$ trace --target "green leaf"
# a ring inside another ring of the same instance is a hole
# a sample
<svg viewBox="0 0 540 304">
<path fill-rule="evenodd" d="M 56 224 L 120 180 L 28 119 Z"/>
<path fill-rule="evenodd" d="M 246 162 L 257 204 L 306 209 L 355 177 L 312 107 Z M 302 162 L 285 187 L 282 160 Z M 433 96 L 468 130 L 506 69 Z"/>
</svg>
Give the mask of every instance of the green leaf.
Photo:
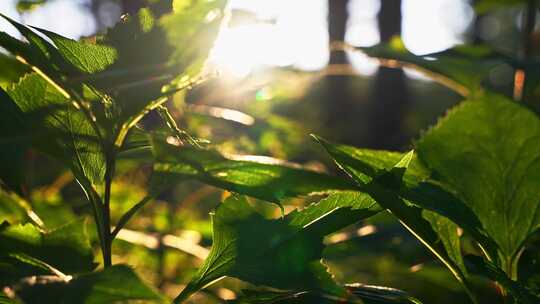
<svg viewBox="0 0 540 304">
<path fill-rule="evenodd" d="M 320 261 L 323 248 L 323 237 L 344 227 L 379 212 L 379 207 L 367 196 L 357 192 L 344 192 L 331 195 L 317 204 L 312 205 L 303 210 L 292 212 L 283 218 L 270 220 L 263 217 L 252 208 L 243 197 L 232 196 L 220 205 L 212 216 L 213 224 L 213 244 L 210 254 L 197 273 L 174 302 L 179 303 L 200 289 L 225 276 L 231 276 L 258 285 L 264 285 L 282 289 L 302 289 L 325 292 L 333 295 L 344 296 L 344 290 L 333 281 L 325 266 Z"/>
<path fill-rule="evenodd" d="M 456 237 L 449 235 L 448 222 L 435 213 L 427 213 L 422 209 L 401 196 L 401 189 L 418 186 L 422 180 L 428 176 L 428 172 L 424 169 L 412 152 L 403 155 L 394 165 L 389 165 L 397 159 L 398 153 L 391 153 L 384 151 L 375 151 L 358 149 L 349 146 L 332 144 L 321 138 L 315 137 L 324 147 L 340 168 L 344 170 L 352 179 L 356 181 L 360 190 L 369 194 L 381 206 L 387 209 L 417 238 L 438 258 L 442 261 L 459 281 L 465 284 L 464 265 L 460 255 L 459 246 L 455 246 Z M 445 232 L 440 236 L 438 232 Z M 441 238 L 446 238 L 442 242 Z"/>
<path fill-rule="evenodd" d="M 116 265 L 100 271 L 77 276 L 67 283 L 56 282 L 26 286 L 22 291 L 21 296 L 27 303 L 45 303 L 43 304 L 64 303 L 98 304 L 103 303 L 124 303 L 127 301 L 135 300 L 148 301 L 154 303 L 166 303 L 165 298 L 140 279 L 130 267 L 123 265 Z"/>
<path fill-rule="evenodd" d="M 309 227 L 311 233 L 316 233 L 320 235 L 328 235 L 362 219 L 367 218 L 381 211 L 382 210 L 371 197 L 360 192 L 346 191 L 341 192 L 336 192 L 331 194 L 326 198 L 303 209 L 293 211 L 285 217 L 289 220 L 289 224 L 298 228 L 302 228 Z"/>
<path fill-rule="evenodd" d="M 415 68 L 459 93 L 464 96 L 470 96 L 482 91 L 482 81 L 488 76 L 490 71 L 495 67 L 510 60 L 502 55 L 485 46 L 468 46 L 464 45 L 455 47 L 441 52 L 418 56 L 406 50 L 399 38 L 395 37 L 390 43 L 377 45 L 372 47 L 368 47 L 358 48 L 370 56 L 383 59 L 383 63 L 391 66 L 402 65 L 409 67 Z"/>
<path fill-rule="evenodd" d="M 4 32 L 0 32 L 0 46 L 8 51 L 11 55 L 16 57 L 21 63 L 23 62 L 31 66 L 39 67 L 42 69 L 52 74 L 50 75 L 57 75 L 54 69 L 46 55 L 44 55 L 40 48 L 35 45 L 28 43 L 26 43 L 12 37 Z M 0 17 L 4 17 L 4 16 L 0 14 Z"/>
<path fill-rule="evenodd" d="M 133 75 L 128 77 L 145 77 L 137 72 L 137 68 L 143 68 L 155 65 L 168 63 L 172 51 L 172 47 L 167 41 L 165 34 L 161 28 L 157 27 L 155 21 L 156 17 L 150 8 L 143 8 L 135 15 L 127 17 L 108 30 L 103 37 L 99 37 L 99 43 L 113 47 L 117 52 L 118 56 L 118 60 L 106 70 L 120 72 L 130 70 Z M 118 76 L 126 77 L 125 73 L 114 77 L 115 81 L 122 82 L 129 79 L 122 79 Z"/>
<path fill-rule="evenodd" d="M 83 150 L 79 146 L 81 137 L 92 137 L 93 145 L 97 146 L 97 133 L 114 131 L 110 122 L 105 119 L 112 115 L 102 115 L 103 109 L 111 99 L 87 85 L 81 85 L 80 79 L 84 79 L 82 72 L 64 57 L 78 62 L 78 66 L 87 69 L 94 69 L 103 68 L 104 62 L 109 58 L 103 59 L 104 48 L 95 47 L 90 50 L 89 46 L 76 48 L 76 43 L 72 43 L 68 49 L 69 42 L 52 33 L 41 29 L 42 33 L 48 34 L 59 43 L 62 53 L 51 43 L 37 33 L 38 28 L 32 29 L 1 14 L 0 15 L 18 29 L 29 43 L 22 42 L 4 33 L 0 33 L 0 46 L 4 47 L 21 62 L 27 64 L 35 74 L 24 78 L 8 92 L 18 105 L 36 103 L 48 107 L 48 111 L 42 108 L 41 115 L 46 116 L 44 112 L 51 112 L 51 108 L 58 107 L 60 99 L 64 98 L 64 105 L 73 104 L 78 111 L 71 108 L 63 110 L 57 110 L 55 114 L 64 116 L 58 124 L 64 124 L 61 129 L 72 129 L 68 132 L 61 131 L 65 134 L 69 134 L 63 142 L 67 142 L 71 138 L 72 148 L 66 150 Z M 93 183 L 97 182 L 101 169 L 97 166 L 87 166 L 84 162 L 99 154 L 97 151 L 100 147 L 93 147 L 96 153 L 77 161 L 71 169 L 76 169 L 75 174 L 88 179 Z M 40 87 L 50 87 L 47 98 L 37 95 L 44 92 L 35 86 L 39 81 L 33 80 L 25 82 L 26 78 L 37 78 L 37 74 L 41 79 Z M 24 84 L 35 87 L 21 89 L 24 93 L 18 97 L 30 98 L 27 100 L 19 100 L 11 94 Z M 53 101 L 54 105 L 34 99 L 39 98 L 49 102 Z M 81 136 L 73 136 L 74 131 L 79 131 Z M 74 159 L 65 155 L 61 156 L 66 159 Z M 101 125 L 104 130 L 98 131 Z M 40 127 L 35 130 L 43 131 Z M 76 55 L 81 58 L 75 60 Z M 91 145 L 86 144 L 86 149 Z M 86 49 L 84 55 L 82 49 Z M 32 110 L 36 110 L 34 104 Z"/>
<path fill-rule="evenodd" d="M 10 36 L 3 32 L 0 32 L 0 45 L 14 55 L 19 56 L 29 64 L 38 68 L 49 77 L 57 81 L 61 80 L 60 73 L 67 75 L 77 74 L 77 71 L 62 56 L 56 47 L 43 38 L 26 26 L 2 14 L 0 16 L 13 25 L 26 39 L 28 43 L 22 42 Z"/>
<path fill-rule="evenodd" d="M 514 303 L 527 304 L 539 303 L 540 297 L 531 293 L 521 284 L 509 278 L 505 272 L 496 265 L 477 256 L 467 255 L 465 258 L 469 268 L 472 273 L 479 274 L 497 282 L 509 292 L 516 302 Z"/>
<path fill-rule="evenodd" d="M 51 39 L 64 59 L 83 72 L 89 73 L 93 73 L 105 70 L 110 65 L 114 63 L 117 58 L 117 54 L 115 49 L 104 45 L 92 44 L 88 42 L 80 41 L 76 41 L 62 36 L 50 31 L 41 28 L 33 27 L 36 30 L 42 33 Z"/>
<path fill-rule="evenodd" d="M 493 239 L 490 238 L 475 213 L 451 191 L 446 186 L 435 180 L 426 180 L 412 187 L 406 187 L 400 191 L 403 198 L 416 205 L 427 210 L 423 211 L 424 217 L 430 221 L 434 225 L 438 223 L 444 226 L 439 229 L 447 232 L 440 235 L 445 246 L 455 242 L 450 239 L 444 240 L 445 235 L 449 237 L 449 224 L 446 220 L 433 218 L 435 215 L 429 215 L 430 210 L 441 216 L 446 217 L 472 235 L 487 256 L 491 258 L 497 258 L 497 246 Z M 460 260 L 455 261 L 463 268 L 462 264 Z M 455 253 L 450 255 L 457 257 L 459 250 Z M 448 250 L 453 247 L 447 247 Z M 436 230 L 440 228 L 434 227 Z"/>
<path fill-rule="evenodd" d="M 18 115 L 22 117 L 24 126 L 28 132 L 19 131 L 12 136 L 16 137 L 19 135 L 31 141 L 36 148 L 68 162 L 78 179 L 89 179 L 91 183 L 100 183 L 104 175 L 104 157 L 100 143 L 94 129 L 84 115 L 79 111 L 61 94 L 46 81 L 42 78 L 35 74 L 29 74 L 7 92 L 16 105 L 10 107 L 16 111 L 20 111 Z"/>
<path fill-rule="evenodd" d="M 10 18 L 3 14 L 0 14 L 0 16 L 12 25 L 27 39 L 27 43 L 21 41 L 10 36 L 6 32 L 1 32 L 1 46 L 14 55 L 21 56 L 26 59 L 39 60 L 40 63 L 46 63 L 49 47 L 44 40 L 33 32 L 27 27 Z"/>
<path fill-rule="evenodd" d="M 30 146 L 30 142 L 18 139 L 21 137 L 27 137 L 28 131 L 24 121 L 24 116 L 7 93 L 0 87 L 0 180 L 8 187 L 20 193 L 22 190 L 22 185 L 24 181 L 24 154 Z"/>
<path fill-rule="evenodd" d="M 217 13 L 216 18 L 208 24 L 206 17 L 215 10 L 219 11 L 223 9 L 226 1 L 220 0 L 195 0 L 185 4 L 182 9 L 171 12 L 172 8 L 171 1 L 160 1 L 145 8 L 121 22 L 107 32 L 100 40 L 103 44 L 116 48 L 119 59 L 91 82 L 102 91 L 116 98 L 121 123 L 125 122 L 129 125 L 144 112 L 148 105 L 163 95 L 163 86 L 170 84 L 173 80 L 178 79 L 168 91 L 173 91 L 184 88 L 186 81 L 198 75 L 216 36 L 218 29 L 216 25 L 220 23 L 223 13 Z"/>
<path fill-rule="evenodd" d="M 458 232 L 459 226 L 457 225 L 449 219 L 431 211 L 425 210 L 422 212 L 422 216 L 430 223 L 432 227 L 440 238 L 447 253 L 449 257 L 460 269 L 464 275 L 467 275 L 467 272 L 461 251 L 461 246 L 460 237 Z"/>
<path fill-rule="evenodd" d="M 320 137 L 313 135 L 313 138 L 319 142 L 335 159 L 333 159 L 341 165 L 346 172 L 355 176 L 361 184 L 366 184 L 372 182 L 374 178 L 387 172 L 391 169 L 405 157 L 403 153 L 380 150 L 362 149 L 346 145 L 337 144 L 333 144 Z M 415 186 L 430 176 L 430 172 L 421 164 L 415 156 L 409 162 L 406 172 L 404 172 L 403 179 L 406 185 Z"/>
<path fill-rule="evenodd" d="M 83 41 L 79 42 L 66 38 L 52 32 L 35 27 L 28 27 L 2 15 L 5 19 L 18 29 L 29 43 L 25 43 L 13 38 L 4 33 L 0 33 L 0 46 L 5 48 L 20 61 L 30 66 L 31 70 L 42 78 L 62 96 L 75 105 L 89 122 L 82 125 L 92 127 L 95 133 L 100 126 L 105 138 L 110 137 L 117 130 L 111 118 L 119 111 L 114 106 L 112 98 L 104 93 L 99 91 L 93 86 L 92 77 L 97 77 L 96 72 L 103 71 L 117 59 L 117 53 L 115 49 L 104 45 L 98 45 Z M 41 37 L 45 35 L 48 39 Z"/>
<path fill-rule="evenodd" d="M 223 10 L 227 2 L 223 0 L 213 0 L 209 1 L 203 0 L 189 1 L 179 0 L 173 2 L 174 13 L 163 18 L 160 23 L 167 32 L 168 41 L 181 46 L 172 56 L 173 61 L 176 62 L 183 71 L 183 75 L 176 79 L 180 79 L 185 75 L 195 76 L 199 73 L 212 47 L 219 30 L 224 13 Z"/>
<path fill-rule="evenodd" d="M 454 109 L 418 142 L 418 155 L 436 175 L 437 179 L 448 185 L 460 200 L 464 202 L 475 214 L 489 236 L 498 246 L 503 268 L 510 277 L 515 269 L 516 256 L 529 236 L 540 227 L 540 199 L 537 192 L 540 187 L 540 120 L 536 115 L 523 107 L 503 97 L 492 95 L 486 98 L 466 101 Z"/>
<path fill-rule="evenodd" d="M 1 260 L 5 263 L 19 265 L 14 273 L 2 273 L 3 279 L 13 280 L 21 276 L 28 276 L 34 274 L 39 274 L 46 270 L 45 272 L 55 274 L 55 269 L 67 274 L 84 272 L 92 270 L 95 266 L 93 262 L 93 254 L 88 237 L 84 221 L 75 221 L 49 232 L 43 232 L 31 224 L 17 225 L 4 225 L 0 230 L 0 254 Z M 21 263 L 31 266 L 30 268 L 24 267 L 19 263 Z"/>
<path fill-rule="evenodd" d="M 354 189 L 354 185 L 346 180 L 320 173 L 284 165 L 269 164 L 247 161 L 227 159 L 216 151 L 186 146 L 180 147 L 169 145 L 154 138 L 153 145 L 155 158 L 153 178 L 156 184 L 162 185 L 164 181 L 169 184 L 187 179 L 195 179 L 208 184 L 231 191 L 268 201 L 278 203 L 284 198 L 319 193 L 326 193 L 337 190 L 347 190 Z"/>
<path fill-rule="evenodd" d="M 403 184 L 396 188 L 397 194 L 409 203 L 436 213 L 448 218 L 473 235 L 488 254 L 496 258 L 496 244 L 488 237 L 479 220 L 469 207 L 460 200 L 442 184 L 438 181 L 431 179 L 431 174 L 420 161 L 417 157 L 413 157 L 403 176 Z M 321 143 L 344 170 L 358 180 L 362 185 L 371 182 L 373 178 L 382 175 L 392 169 L 393 164 L 397 163 L 403 154 L 399 153 L 356 148 L 344 145 L 332 144 L 321 138 L 314 137 Z M 442 220 L 441 224 L 446 221 L 441 219 L 437 220 L 437 216 L 433 214 L 429 215 L 427 210 L 422 213 L 431 219 L 432 225 Z M 452 240 L 445 240 L 443 244 L 451 244 Z M 455 260 L 458 264 L 462 264 L 459 260 Z M 440 229 L 447 230 L 446 226 Z"/>
<path fill-rule="evenodd" d="M 297 291 L 285 292 L 275 291 L 253 290 L 243 290 L 242 295 L 239 299 L 229 301 L 229 303 L 240 304 L 276 304 L 280 303 L 285 304 L 300 304 L 307 303 L 334 304 L 362 303 L 369 304 L 421 304 L 421 302 L 407 294 L 406 292 L 392 288 L 387 287 L 359 284 L 350 284 L 345 286 L 348 291 L 358 296 L 363 301 L 354 300 L 327 294 L 310 291 Z"/>
<path fill-rule="evenodd" d="M 10 56 L 0 53 L 0 69 L 2 72 L 0 75 L 0 88 L 6 89 L 10 84 L 16 82 L 25 74 L 29 72 L 29 68 L 18 61 L 14 58 Z"/>
</svg>

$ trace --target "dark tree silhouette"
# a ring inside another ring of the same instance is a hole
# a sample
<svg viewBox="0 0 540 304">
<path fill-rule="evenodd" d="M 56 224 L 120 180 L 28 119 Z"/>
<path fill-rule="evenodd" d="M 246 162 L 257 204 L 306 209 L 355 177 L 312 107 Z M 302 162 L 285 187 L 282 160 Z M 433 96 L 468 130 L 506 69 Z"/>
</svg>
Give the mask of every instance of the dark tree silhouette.
<svg viewBox="0 0 540 304">
<path fill-rule="evenodd" d="M 336 129 L 342 129 L 341 125 L 349 125 L 348 122 L 353 122 L 355 118 L 355 102 L 351 92 L 351 77 L 348 75 L 336 75 L 330 74 L 325 80 L 327 89 L 325 99 L 322 104 L 325 110 L 325 124 L 331 128 Z M 345 42 L 346 29 L 348 18 L 348 0 L 328 0 L 328 27 L 330 46 L 331 51 L 329 61 L 329 66 L 348 65 L 349 62 L 345 53 L 342 49 L 333 47 Z M 341 137 L 341 141 L 351 144 L 361 145 L 361 138 L 352 136 L 347 132 L 338 132 Z"/>
<path fill-rule="evenodd" d="M 372 148 L 393 149 L 402 147 L 407 141 L 407 136 L 403 131 L 403 123 L 410 101 L 406 85 L 406 78 L 402 69 L 397 69 L 387 68 L 380 66 L 376 75 L 372 91 L 372 113 L 370 126 L 371 130 L 371 138 L 368 143 Z M 378 23 L 381 42 L 388 42 L 393 36 L 401 34 L 401 25 L 402 21 L 401 6 L 401 0 L 381 0 L 381 5 L 378 17 Z"/>
</svg>

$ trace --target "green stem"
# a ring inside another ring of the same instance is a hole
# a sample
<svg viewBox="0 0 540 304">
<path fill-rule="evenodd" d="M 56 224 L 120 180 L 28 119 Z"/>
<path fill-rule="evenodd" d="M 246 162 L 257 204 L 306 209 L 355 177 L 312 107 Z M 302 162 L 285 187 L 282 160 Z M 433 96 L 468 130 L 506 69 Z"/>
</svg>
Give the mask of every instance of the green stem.
<svg viewBox="0 0 540 304">
<path fill-rule="evenodd" d="M 103 208 L 103 204 L 100 196 L 95 189 L 88 179 L 84 176 L 79 176 L 76 180 L 81 187 L 92 207 L 92 211 L 97 230 L 97 233 L 100 245 L 101 250 L 104 257 L 106 256 L 104 249 L 106 247 L 105 242 L 105 234 L 106 228 L 104 224 L 102 206 Z"/>
<path fill-rule="evenodd" d="M 140 202 L 136 204 L 123 215 L 118 222 L 115 227 L 115 228 L 111 234 L 112 242 L 117 235 L 120 231 L 129 221 L 136 213 L 139 210 L 146 205 L 146 203 L 150 201 L 153 197 L 152 195 L 146 195 Z"/>
<path fill-rule="evenodd" d="M 115 157 L 114 146 L 106 156 L 107 160 L 105 182 L 105 198 L 101 205 L 99 196 L 95 191 L 92 184 L 87 180 L 78 180 L 86 193 L 88 198 L 93 206 L 93 213 L 96 223 L 103 256 L 104 266 L 108 267 L 112 265 L 111 255 L 111 248 L 112 240 L 110 228 L 110 193 L 113 175 L 114 173 Z M 32 70 L 50 84 L 75 106 L 80 111 L 81 111 L 92 127 L 105 151 L 106 142 L 96 121 L 91 111 L 86 105 L 83 98 L 73 89 L 64 89 L 64 85 L 63 81 L 56 80 L 51 78 L 38 67 L 31 64 L 21 57 L 17 59 L 25 64 L 30 66 Z"/>
<path fill-rule="evenodd" d="M 193 146 L 198 147 L 200 147 L 199 143 L 185 131 L 181 130 L 178 126 L 176 122 L 166 107 L 162 105 L 160 105 L 157 109 L 159 114 L 163 120 L 166 124 L 173 132 L 182 143 L 186 142 Z"/>
<path fill-rule="evenodd" d="M 112 243 L 113 239 L 111 231 L 110 204 L 112 182 L 113 180 L 115 168 L 115 160 L 116 154 L 113 147 L 111 150 L 106 155 L 106 164 L 105 183 L 104 198 L 102 211 L 105 231 L 104 232 L 104 238 L 103 259 L 105 268 L 112 266 Z"/>
</svg>

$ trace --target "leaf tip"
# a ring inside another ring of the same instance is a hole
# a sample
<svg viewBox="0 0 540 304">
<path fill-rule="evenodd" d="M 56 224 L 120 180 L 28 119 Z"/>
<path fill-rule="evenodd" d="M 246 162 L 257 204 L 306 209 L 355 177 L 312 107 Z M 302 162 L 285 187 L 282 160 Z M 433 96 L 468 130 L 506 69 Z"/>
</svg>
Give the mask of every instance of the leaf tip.
<svg viewBox="0 0 540 304">
<path fill-rule="evenodd" d="M 330 146 L 330 142 L 324 138 L 318 135 L 312 133 L 310 135 L 316 142 L 320 144 L 324 147 L 326 148 L 329 144 Z"/>
<path fill-rule="evenodd" d="M 316 141 L 319 142 L 321 138 L 322 137 L 320 137 L 317 135 L 313 133 L 311 133 L 308 135 Z"/>
<path fill-rule="evenodd" d="M 400 160 L 394 167 L 397 168 L 408 168 L 414 157 L 415 151 L 413 150 L 411 150 L 403 156 Z"/>
</svg>

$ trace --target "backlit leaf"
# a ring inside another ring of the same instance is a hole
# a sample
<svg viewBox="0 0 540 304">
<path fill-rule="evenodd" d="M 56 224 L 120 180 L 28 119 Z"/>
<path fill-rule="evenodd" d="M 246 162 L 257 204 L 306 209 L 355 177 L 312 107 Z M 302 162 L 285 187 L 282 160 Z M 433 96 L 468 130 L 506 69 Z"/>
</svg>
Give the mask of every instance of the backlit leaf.
<svg viewBox="0 0 540 304">
<path fill-rule="evenodd" d="M 25 73 L 29 72 L 29 68 L 14 58 L 10 56 L 0 53 L 0 69 L 2 72 L 0 75 L 0 88 L 6 89 L 10 84 L 18 81 Z"/>
<path fill-rule="evenodd" d="M 67 162 L 79 178 L 87 178 L 94 183 L 100 183 L 104 174 L 104 158 L 100 144 L 93 128 L 85 116 L 79 111 L 61 94 L 42 78 L 35 74 L 29 74 L 7 92 L 16 105 L 11 107 L 20 111 L 18 115 L 22 117 L 25 129 L 33 131 L 25 133 L 23 128 L 13 135 L 16 139 L 18 134 L 33 143 L 38 149 L 51 154 Z"/>
<path fill-rule="evenodd" d="M 0 13 L 0 16 L 10 23 L 25 37 L 28 42 L 22 42 L 10 36 L 3 32 L 0 32 L 0 45 L 15 56 L 19 56 L 29 64 L 38 68 L 50 78 L 60 82 L 62 75 L 68 75 L 77 74 L 76 69 L 64 59 L 56 47 L 40 36 L 30 28 Z"/>
<path fill-rule="evenodd" d="M 499 247 L 503 268 L 510 273 L 516 256 L 529 236 L 540 227 L 540 199 L 537 192 L 540 187 L 540 119 L 527 109 L 503 97 L 493 95 L 482 99 L 466 101 L 454 109 L 418 142 L 418 155 L 436 175 L 438 179 L 450 186 L 453 191 L 476 215 L 489 235 Z"/>
<path fill-rule="evenodd" d="M 117 51 L 118 59 L 95 79 L 92 82 L 97 88 L 110 95 L 116 97 L 121 122 L 133 120 L 152 102 L 163 95 L 163 87 L 178 79 L 178 89 L 175 83 L 170 90 L 182 89 L 186 80 L 198 75 L 216 36 L 218 29 L 216 25 L 220 23 L 223 15 L 220 11 L 225 6 L 225 0 L 198 0 L 190 1 L 180 9 L 173 10 L 171 1 L 160 1 L 142 9 L 120 22 L 99 39 L 99 42 L 112 47 Z M 214 19 L 208 23 L 206 18 L 213 10 L 217 11 Z"/>
<path fill-rule="evenodd" d="M 284 198 L 319 193 L 327 193 L 331 191 L 353 189 L 354 185 L 344 179 L 285 165 L 260 163 L 252 161 L 235 160 L 227 159 L 216 151 L 186 146 L 179 147 L 154 140 L 153 145 L 156 161 L 154 165 L 154 179 L 158 184 L 165 180 L 169 183 L 181 181 L 187 179 L 195 179 L 208 184 L 231 191 L 268 201 L 278 203 Z"/>
<path fill-rule="evenodd" d="M 62 57 L 83 72 L 89 73 L 93 73 L 101 71 L 105 69 L 114 62 L 117 58 L 116 50 L 110 47 L 102 45 L 94 44 L 82 41 L 76 41 L 62 36 L 47 30 L 33 27 L 38 31 L 44 34 L 53 41 Z"/>
</svg>

